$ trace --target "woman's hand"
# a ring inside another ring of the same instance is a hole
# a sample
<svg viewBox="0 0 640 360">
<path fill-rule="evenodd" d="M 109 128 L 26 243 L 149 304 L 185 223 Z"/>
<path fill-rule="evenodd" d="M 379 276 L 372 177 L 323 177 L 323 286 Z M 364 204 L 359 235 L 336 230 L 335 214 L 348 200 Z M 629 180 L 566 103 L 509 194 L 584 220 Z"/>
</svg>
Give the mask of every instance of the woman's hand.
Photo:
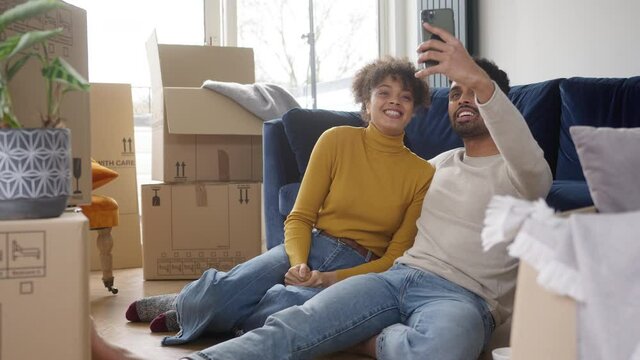
<svg viewBox="0 0 640 360">
<path fill-rule="evenodd" d="M 298 264 L 290 268 L 285 275 L 284 281 L 285 285 L 290 285 L 303 286 L 302 284 L 310 279 L 311 275 L 311 272 L 307 264 L 301 263 L 303 264 Z"/>
<path fill-rule="evenodd" d="M 321 287 L 325 288 L 337 282 L 337 276 L 335 272 L 320 272 L 316 270 L 310 271 L 309 267 L 305 264 L 299 264 L 290 268 L 285 275 L 285 279 L 284 281 L 285 285 L 289 285 L 311 287 Z"/>
</svg>

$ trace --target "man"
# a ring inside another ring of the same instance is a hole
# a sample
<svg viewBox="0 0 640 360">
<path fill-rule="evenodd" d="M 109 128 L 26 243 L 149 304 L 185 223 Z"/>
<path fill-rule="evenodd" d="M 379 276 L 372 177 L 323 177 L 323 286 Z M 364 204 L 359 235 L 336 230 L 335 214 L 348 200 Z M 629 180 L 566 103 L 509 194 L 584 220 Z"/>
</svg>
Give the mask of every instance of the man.
<svg viewBox="0 0 640 360">
<path fill-rule="evenodd" d="M 505 96 L 509 89 L 507 75 L 490 62 L 472 59 L 458 40 L 441 29 L 425 24 L 425 28 L 441 37 L 444 41 L 430 40 L 419 46 L 419 61 L 436 60 L 439 64 L 420 71 L 415 75 L 422 78 L 435 73 L 443 73 L 452 80 L 449 102 L 449 114 L 453 128 L 463 139 L 464 147 L 446 152 L 430 160 L 437 170 L 424 201 L 414 245 L 387 272 L 356 276 L 334 284 L 303 305 L 279 312 L 268 318 L 264 326 L 239 337 L 190 355 L 187 359 L 305 359 L 350 348 L 362 342 L 360 350 L 379 359 L 416 359 L 428 356 L 434 359 L 476 359 L 488 341 L 494 328 L 510 316 L 518 261 L 508 256 L 505 246 L 492 248 L 489 252 L 483 253 L 480 236 L 486 207 L 493 195 L 509 195 L 529 199 L 545 196 L 551 186 L 551 172 L 523 117 Z"/>
</svg>

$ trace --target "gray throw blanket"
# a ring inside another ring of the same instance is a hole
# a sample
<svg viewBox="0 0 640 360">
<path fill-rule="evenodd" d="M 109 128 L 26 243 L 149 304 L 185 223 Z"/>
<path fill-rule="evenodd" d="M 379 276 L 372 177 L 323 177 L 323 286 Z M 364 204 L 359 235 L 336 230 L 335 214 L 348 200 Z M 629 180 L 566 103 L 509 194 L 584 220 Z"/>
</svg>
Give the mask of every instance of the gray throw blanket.
<svg viewBox="0 0 640 360">
<path fill-rule="evenodd" d="M 532 203 L 507 197 L 494 197 L 488 207 L 483 234 L 483 245 L 486 249 L 500 242 L 513 241 L 509 247 L 509 254 L 526 261 L 539 271 L 537 281 L 543 287 L 558 294 L 570 296 L 578 302 L 578 358 L 582 360 L 605 360 L 609 359 L 640 360 L 640 283 L 638 279 L 640 275 L 640 211 L 611 214 L 573 214 L 568 218 L 559 218 L 541 201 Z"/>
<path fill-rule="evenodd" d="M 202 88 L 206 88 L 217 92 L 231 99 L 253 114 L 265 121 L 281 117 L 286 112 L 291 109 L 301 107 L 289 92 L 277 85 L 257 83 L 253 84 L 244 84 L 207 80 L 203 83 Z"/>
</svg>

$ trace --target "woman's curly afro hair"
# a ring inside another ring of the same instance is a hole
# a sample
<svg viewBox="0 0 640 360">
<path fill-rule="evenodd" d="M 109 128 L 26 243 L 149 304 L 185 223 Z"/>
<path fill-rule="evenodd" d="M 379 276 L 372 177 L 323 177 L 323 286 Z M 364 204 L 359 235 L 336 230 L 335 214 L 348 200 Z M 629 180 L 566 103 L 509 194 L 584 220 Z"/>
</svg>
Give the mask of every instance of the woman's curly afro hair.
<svg viewBox="0 0 640 360">
<path fill-rule="evenodd" d="M 352 83 L 352 90 L 356 103 L 360 103 L 362 116 L 368 121 L 368 116 L 366 113 L 366 105 L 369 103 L 373 89 L 380 84 L 390 75 L 393 79 L 401 82 L 404 88 L 409 90 L 412 94 L 414 99 L 414 109 L 421 105 L 425 106 L 429 104 L 429 89 L 427 83 L 421 79 L 415 77 L 416 68 L 411 62 L 406 59 L 401 59 L 387 56 L 383 58 L 378 59 L 366 65 L 357 72 Z"/>
</svg>

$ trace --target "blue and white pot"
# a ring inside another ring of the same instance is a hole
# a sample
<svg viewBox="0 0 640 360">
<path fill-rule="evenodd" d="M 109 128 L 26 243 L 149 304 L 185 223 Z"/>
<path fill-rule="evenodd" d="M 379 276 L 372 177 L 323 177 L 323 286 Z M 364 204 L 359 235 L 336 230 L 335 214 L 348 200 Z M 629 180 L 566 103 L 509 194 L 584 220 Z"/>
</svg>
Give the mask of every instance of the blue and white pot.
<svg viewBox="0 0 640 360">
<path fill-rule="evenodd" d="M 64 211 L 71 189 L 71 160 L 70 129 L 0 129 L 0 220 L 31 219 L 57 217 Z"/>
</svg>

